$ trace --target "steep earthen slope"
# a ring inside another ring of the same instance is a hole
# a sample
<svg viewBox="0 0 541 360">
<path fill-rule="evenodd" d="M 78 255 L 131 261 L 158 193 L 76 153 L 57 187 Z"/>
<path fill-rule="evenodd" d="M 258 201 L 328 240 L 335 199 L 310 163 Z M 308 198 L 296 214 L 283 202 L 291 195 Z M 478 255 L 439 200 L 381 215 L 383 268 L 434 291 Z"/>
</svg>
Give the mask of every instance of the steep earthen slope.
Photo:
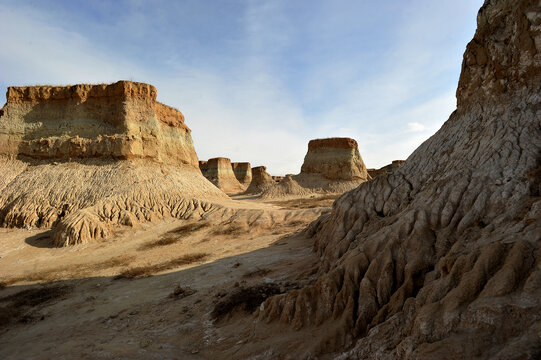
<svg viewBox="0 0 541 360">
<path fill-rule="evenodd" d="M 227 197 L 203 178 L 198 169 L 198 161 L 189 130 L 180 111 L 156 102 L 156 90 L 152 85 L 121 81 L 110 85 L 80 85 L 61 87 L 8 87 L 7 100 L 0 118 L 0 171 L 5 175 L 0 182 L 0 222 L 1 226 L 53 227 L 56 245 L 76 244 L 107 236 L 115 224 L 133 225 L 139 221 L 150 221 L 166 216 L 185 217 L 199 215 L 211 207 L 207 200 Z"/>
<path fill-rule="evenodd" d="M 227 193 L 237 193 L 243 191 L 244 189 L 241 183 L 237 179 L 234 173 L 230 159 L 221 157 L 209 159 L 201 168 L 204 176 L 221 190 Z"/>
<path fill-rule="evenodd" d="M 321 258 L 318 282 L 313 285 L 271 298 L 261 305 L 259 316 L 261 320 L 288 323 L 299 329 L 306 328 L 315 336 L 314 344 L 299 346 L 297 358 L 310 357 L 317 353 L 350 350 L 335 358 L 342 359 L 532 359 L 541 357 L 541 188 L 541 3 L 531 0 L 486 0 L 478 15 L 478 30 L 466 50 L 457 92 L 458 107 L 439 131 L 417 149 L 400 169 L 380 176 L 347 193 L 334 203 L 332 214 L 321 217 L 312 227 L 315 242 L 314 249 Z"/>
</svg>

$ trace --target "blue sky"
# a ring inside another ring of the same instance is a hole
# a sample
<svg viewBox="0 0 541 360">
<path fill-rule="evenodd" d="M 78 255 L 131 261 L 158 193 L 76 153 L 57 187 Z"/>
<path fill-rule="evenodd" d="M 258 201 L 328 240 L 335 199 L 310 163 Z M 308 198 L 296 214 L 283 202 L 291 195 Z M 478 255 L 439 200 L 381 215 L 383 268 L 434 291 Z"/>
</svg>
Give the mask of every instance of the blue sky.
<svg viewBox="0 0 541 360">
<path fill-rule="evenodd" d="M 356 138 L 367 167 L 381 167 L 396 159 L 404 159 L 441 126 L 456 106 L 455 94 L 464 48 L 474 34 L 477 11 L 483 0 L 381 0 L 225 1 L 112 1 L 23 1 L 0 0 L 0 92 L 4 93 L 9 85 L 107 83 L 123 79 L 150 83 L 158 87 L 158 100 L 182 110 L 190 127 L 199 159 L 225 155 L 235 161 L 250 161 L 253 166 L 266 165 L 271 174 L 298 173 L 310 139 L 323 137 L 344 136 Z"/>
</svg>

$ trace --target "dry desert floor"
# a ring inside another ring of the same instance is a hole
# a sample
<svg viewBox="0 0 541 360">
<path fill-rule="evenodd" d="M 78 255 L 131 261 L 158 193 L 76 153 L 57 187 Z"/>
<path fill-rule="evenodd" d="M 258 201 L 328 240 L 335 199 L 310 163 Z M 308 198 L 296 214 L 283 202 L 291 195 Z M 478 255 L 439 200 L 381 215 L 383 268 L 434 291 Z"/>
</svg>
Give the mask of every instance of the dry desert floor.
<svg viewBox="0 0 541 360">
<path fill-rule="evenodd" d="M 249 358 L 251 354 L 264 353 L 272 357 L 273 343 L 284 336 L 305 340 L 310 331 L 284 331 L 282 326 L 260 323 L 254 313 L 266 297 L 302 286 L 314 280 L 317 258 L 311 251 L 312 241 L 303 229 L 321 214 L 329 211 L 335 198 L 331 196 L 314 198 L 264 202 L 253 197 L 232 197 L 239 207 L 256 209 L 302 211 L 303 219 L 264 229 L 241 229 L 208 221 L 167 220 L 157 224 L 140 225 L 137 229 L 124 228 L 108 239 L 71 247 L 52 247 L 49 230 L 0 228 L 0 359 L 71 359 L 75 358 L 102 359 L 212 359 Z"/>
</svg>

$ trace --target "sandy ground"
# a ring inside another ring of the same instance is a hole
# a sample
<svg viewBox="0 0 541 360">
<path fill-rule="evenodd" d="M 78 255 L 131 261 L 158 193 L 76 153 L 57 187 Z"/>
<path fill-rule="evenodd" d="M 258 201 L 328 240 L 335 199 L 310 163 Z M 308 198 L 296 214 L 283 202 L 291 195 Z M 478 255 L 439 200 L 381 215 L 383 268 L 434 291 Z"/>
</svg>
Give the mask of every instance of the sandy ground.
<svg viewBox="0 0 541 360">
<path fill-rule="evenodd" d="M 312 240 L 301 231 L 332 204 L 332 199 L 328 198 L 287 201 L 261 202 L 253 198 L 236 197 L 238 208 L 269 209 L 285 209 L 304 212 L 303 220 L 254 231 L 233 229 L 203 221 L 195 222 L 172 220 L 140 226 L 136 229 L 124 228 L 107 240 L 72 247 L 56 248 L 51 246 L 50 232 L 46 230 L 0 229 L 0 359 L 50 359 L 96 358 L 111 359 L 209 359 L 250 358 L 253 354 L 264 353 L 272 359 L 273 342 L 282 336 L 301 339 L 307 335 L 303 332 L 285 333 L 276 326 L 260 323 L 252 314 L 267 296 L 296 288 L 313 281 L 317 259 L 311 252 Z M 300 274 L 296 279 L 289 274 Z"/>
</svg>

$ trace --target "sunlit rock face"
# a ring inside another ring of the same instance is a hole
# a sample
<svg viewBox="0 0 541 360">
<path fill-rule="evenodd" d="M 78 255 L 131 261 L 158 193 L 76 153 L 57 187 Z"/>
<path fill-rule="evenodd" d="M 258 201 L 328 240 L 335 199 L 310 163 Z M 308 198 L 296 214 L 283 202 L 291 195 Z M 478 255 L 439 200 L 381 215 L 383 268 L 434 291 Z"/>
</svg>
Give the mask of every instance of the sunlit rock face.
<svg viewBox="0 0 541 360">
<path fill-rule="evenodd" d="M 332 213 L 321 217 L 310 229 L 314 240 L 314 250 L 320 258 L 318 278 L 312 285 L 267 299 L 259 309 L 260 321 L 289 323 L 293 328 L 313 334 L 310 344 L 300 343 L 296 347 L 299 357 L 309 358 L 324 352 L 338 352 L 337 359 L 531 359 L 541 356 L 539 341 L 541 310 L 541 27 L 541 3 L 530 0 L 486 0 L 478 15 L 478 28 L 465 53 L 457 93 L 458 107 L 438 132 L 420 146 L 399 169 L 376 177 L 344 195 L 335 202 Z"/>
<path fill-rule="evenodd" d="M 93 239 L 107 237 L 117 225 L 136 226 L 137 222 L 158 220 L 168 216 L 177 217 L 199 216 L 211 207 L 204 202 L 210 199 L 227 197 L 201 176 L 189 128 L 185 125 L 182 113 L 156 101 L 157 91 L 152 85 L 123 81 L 108 85 L 95 85 L 8 87 L 7 102 L 0 113 L 0 171 L 3 175 L 0 179 L 0 224 L 4 226 L 53 228 L 53 239 L 58 246 L 83 243 Z"/>
<path fill-rule="evenodd" d="M 308 145 L 308 151 L 305 157 L 301 170 L 301 174 L 318 174 L 329 180 L 357 180 L 366 181 L 368 178 L 366 167 L 359 152 L 357 143 L 354 139 L 348 138 L 327 138 L 311 140 Z"/>
<path fill-rule="evenodd" d="M 160 162 L 185 164 L 197 167 L 197 159 L 189 129 L 185 124 L 183 114 L 179 111 L 156 101 L 157 91 L 152 85 L 123 81 L 108 85 L 80 85 L 56 87 L 47 86 L 9 87 L 7 91 L 7 102 L 2 110 L 3 114 L 0 118 L 0 155 L 13 156 L 23 156 L 40 159 L 62 159 L 112 157 L 118 159 L 146 158 Z"/>
<path fill-rule="evenodd" d="M 343 193 L 357 187 L 360 184 L 370 179 L 365 165 L 359 152 L 357 143 L 354 139 L 348 138 L 326 138 L 310 140 L 308 146 L 308 150 L 299 174 L 292 176 L 292 179 L 296 182 L 303 188 L 315 193 Z M 291 190 L 290 186 L 284 186 L 284 192 Z M 290 181 L 283 185 L 292 185 Z"/>
</svg>

